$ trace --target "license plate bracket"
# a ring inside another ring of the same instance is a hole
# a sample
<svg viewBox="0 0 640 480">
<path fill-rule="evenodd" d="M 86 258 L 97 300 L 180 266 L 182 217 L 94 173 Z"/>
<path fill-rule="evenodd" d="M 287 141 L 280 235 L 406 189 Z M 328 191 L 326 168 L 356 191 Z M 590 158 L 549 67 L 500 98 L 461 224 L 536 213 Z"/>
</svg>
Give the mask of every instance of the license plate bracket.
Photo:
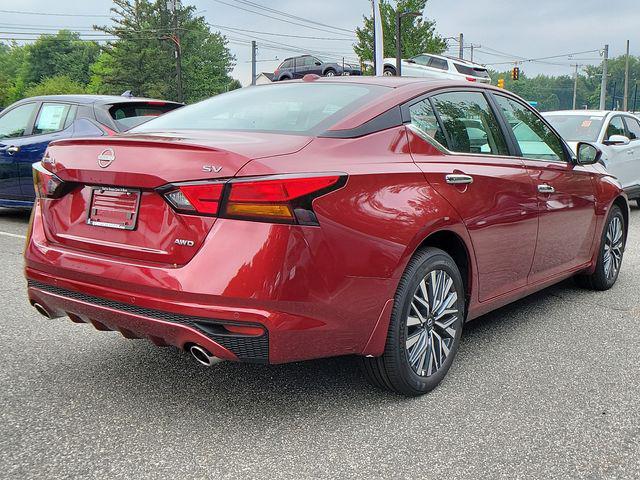
<svg viewBox="0 0 640 480">
<path fill-rule="evenodd" d="M 141 195 L 140 190 L 114 187 L 92 187 L 86 224 L 94 226 L 124 230 L 134 230 L 137 225 L 137 220 Z"/>
</svg>

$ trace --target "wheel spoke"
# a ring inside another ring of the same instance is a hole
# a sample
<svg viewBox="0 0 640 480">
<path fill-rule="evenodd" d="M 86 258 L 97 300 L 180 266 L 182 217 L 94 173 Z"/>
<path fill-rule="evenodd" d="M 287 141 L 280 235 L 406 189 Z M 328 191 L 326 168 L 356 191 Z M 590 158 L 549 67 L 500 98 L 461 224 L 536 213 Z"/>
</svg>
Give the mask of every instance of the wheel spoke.
<svg viewBox="0 0 640 480">
<path fill-rule="evenodd" d="M 457 304 L 460 293 L 456 289 L 453 277 L 443 270 L 436 269 L 429 272 L 417 286 L 410 304 L 409 313 L 406 318 L 406 349 L 408 363 L 415 373 L 421 376 L 429 376 L 438 371 L 449 356 L 459 328 L 458 325 L 461 319 Z"/>
</svg>

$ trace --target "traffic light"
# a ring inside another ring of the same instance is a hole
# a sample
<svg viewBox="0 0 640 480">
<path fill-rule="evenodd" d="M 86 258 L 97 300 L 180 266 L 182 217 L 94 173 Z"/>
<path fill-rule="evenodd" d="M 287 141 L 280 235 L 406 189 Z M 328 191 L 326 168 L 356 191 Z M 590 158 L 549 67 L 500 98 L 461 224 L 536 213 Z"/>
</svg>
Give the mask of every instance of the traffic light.
<svg viewBox="0 0 640 480">
<path fill-rule="evenodd" d="M 512 75 L 511 76 L 512 80 L 516 81 L 520 79 L 519 78 L 520 71 L 519 67 L 514 67 L 512 71 Z"/>
<path fill-rule="evenodd" d="M 503 89 L 504 89 L 505 85 L 505 81 L 504 78 L 499 78 L 497 82 L 497 87 Z"/>
</svg>

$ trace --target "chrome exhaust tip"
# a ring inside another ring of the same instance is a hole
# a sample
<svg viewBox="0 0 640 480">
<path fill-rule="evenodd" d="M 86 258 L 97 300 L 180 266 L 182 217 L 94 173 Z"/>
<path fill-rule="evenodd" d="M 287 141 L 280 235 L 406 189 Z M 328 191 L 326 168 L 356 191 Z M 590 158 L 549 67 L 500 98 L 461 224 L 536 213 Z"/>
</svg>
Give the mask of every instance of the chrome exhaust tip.
<svg viewBox="0 0 640 480">
<path fill-rule="evenodd" d="M 197 362 L 203 365 L 208 367 L 213 365 L 222 361 L 222 359 L 214 356 L 204 348 L 197 345 L 192 345 L 189 349 L 190 353 Z"/>
<path fill-rule="evenodd" d="M 40 304 L 38 303 L 33 303 L 33 307 L 42 315 L 47 318 L 52 318 L 51 314 Z"/>
</svg>

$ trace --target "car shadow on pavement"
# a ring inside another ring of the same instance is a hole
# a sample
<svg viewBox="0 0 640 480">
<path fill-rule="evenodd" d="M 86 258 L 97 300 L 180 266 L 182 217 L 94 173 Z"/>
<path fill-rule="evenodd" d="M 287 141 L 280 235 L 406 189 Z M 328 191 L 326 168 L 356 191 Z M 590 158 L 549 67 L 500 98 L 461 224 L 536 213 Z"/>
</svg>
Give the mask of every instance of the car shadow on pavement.
<svg viewBox="0 0 640 480">
<path fill-rule="evenodd" d="M 289 416 L 279 406 L 285 404 L 290 408 L 315 411 L 338 405 L 349 411 L 382 407 L 386 405 L 418 401 L 378 390 L 368 384 L 359 370 L 355 357 L 343 357 L 279 365 L 261 365 L 224 362 L 208 368 L 197 365 L 189 355 L 174 348 L 158 348 L 142 340 L 128 341 L 115 332 L 101 333 L 91 331 L 89 335 L 106 335 L 104 344 L 96 340 L 80 346 L 72 356 L 66 356 L 60 365 L 49 365 L 54 383 L 61 383 L 58 394 L 65 395 L 67 381 L 79 385 L 89 399 L 96 395 L 91 392 L 100 391 L 101 401 L 135 408 L 136 404 L 154 403 L 156 408 L 175 408 L 174 401 L 157 404 L 154 400 L 171 394 L 182 404 L 189 404 L 188 409 L 206 411 L 212 408 L 220 415 L 234 415 L 240 410 L 252 418 L 269 415 Z M 464 381 L 458 374 L 468 368 L 467 362 L 486 364 L 490 358 L 482 358 L 489 343 L 495 349 L 502 342 L 509 343 L 510 336 L 517 336 L 524 322 L 537 322 L 536 315 L 529 315 L 544 303 L 558 301 L 556 292 L 574 288 L 571 283 L 565 282 L 486 315 L 466 325 L 459 355 L 444 383 L 428 396 L 431 400 L 445 395 L 447 390 L 465 388 Z M 76 325 L 72 328 L 92 328 L 88 325 Z M 176 412 L 156 412 L 174 415 Z"/>
</svg>

